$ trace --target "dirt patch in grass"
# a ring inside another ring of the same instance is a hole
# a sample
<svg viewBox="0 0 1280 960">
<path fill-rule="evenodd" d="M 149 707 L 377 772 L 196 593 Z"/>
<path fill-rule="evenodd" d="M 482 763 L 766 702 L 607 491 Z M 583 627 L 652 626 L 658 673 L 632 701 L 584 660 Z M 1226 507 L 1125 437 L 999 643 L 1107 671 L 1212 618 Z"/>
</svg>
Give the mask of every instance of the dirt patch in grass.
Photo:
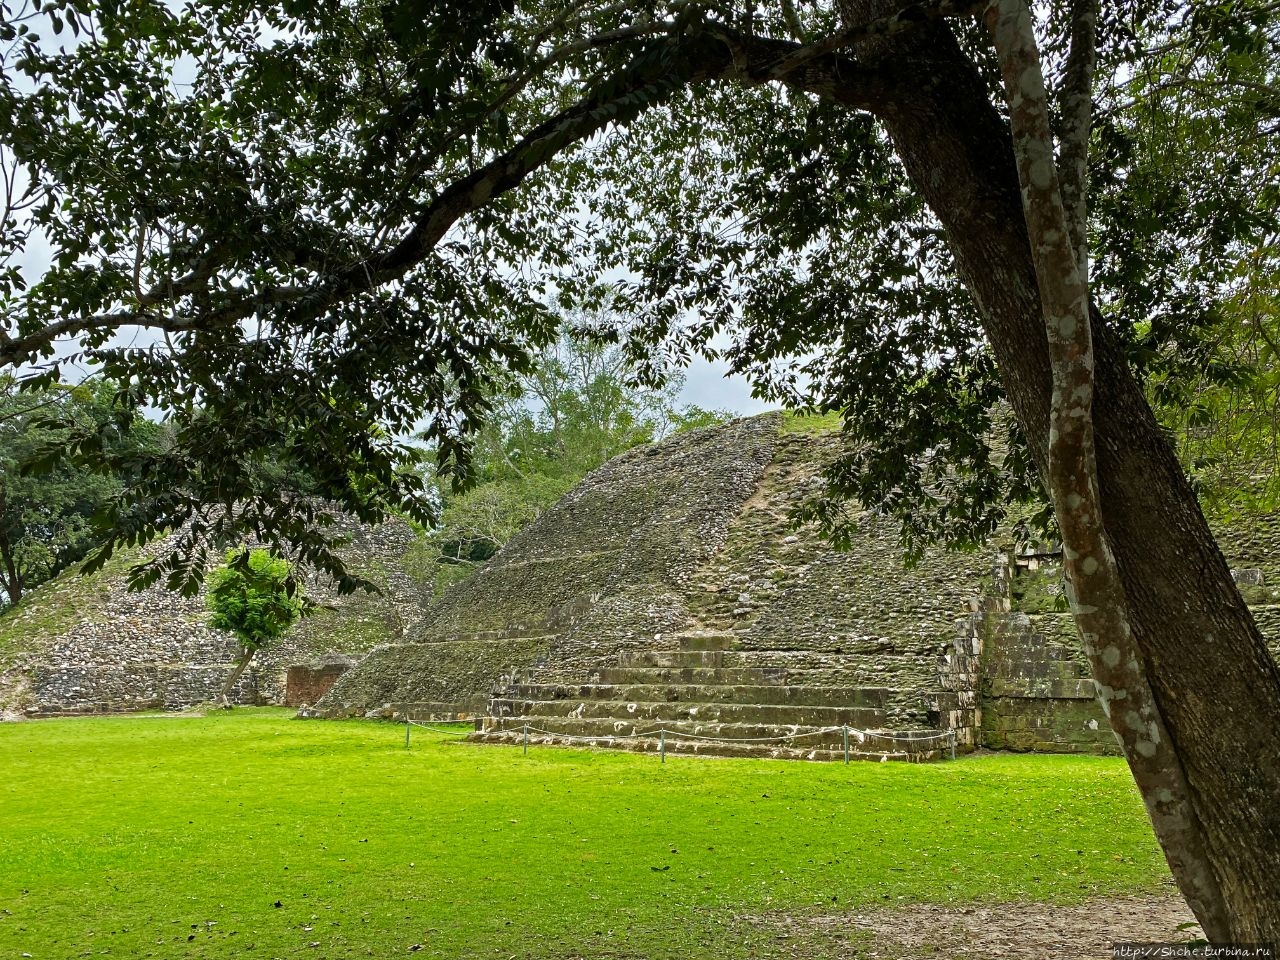
<svg viewBox="0 0 1280 960">
<path fill-rule="evenodd" d="M 841 960 L 880 958 L 895 960 L 1043 960 L 1047 957 L 1110 960 L 1112 942 L 1185 942 L 1203 936 L 1181 896 L 1171 893 L 1151 896 L 1095 898 L 1074 906 L 1024 902 L 976 906 L 917 905 L 812 916 L 777 914 L 747 918 L 749 925 L 790 945 L 792 958 L 820 957 Z"/>
</svg>

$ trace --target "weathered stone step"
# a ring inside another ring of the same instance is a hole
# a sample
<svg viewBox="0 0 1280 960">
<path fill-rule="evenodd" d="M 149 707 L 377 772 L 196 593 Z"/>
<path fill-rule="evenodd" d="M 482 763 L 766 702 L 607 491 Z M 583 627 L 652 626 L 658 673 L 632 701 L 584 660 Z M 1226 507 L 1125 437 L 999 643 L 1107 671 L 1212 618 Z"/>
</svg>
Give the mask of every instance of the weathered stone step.
<svg viewBox="0 0 1280 960">
<path fill-rule="evenodd" d="M 678 641 L 680 649 L 687 651 L 722 651 L 731 648 L 735 643 L 737 638 L 734 634 L 719 632 L 692 632 L 675 635 L 674 639 Z"/>
<path fill-rule="evenodd" d="M 665 752 L 674 756 L 687 756 L 840 762 L 845 756 L 842 749 L 812 748 L 772 744 L 735 744 L 672 739 L 665 742 Z M 647 738 L 611 742 L 603 740 L 591 742 L 560 736 L 532 735 L 527 739 L 530 746 L 556 746 L 579 749 L 606 749 L 655 754 L 662 748 L 658 740 Z M 913 752 L 899 750 L 873 751 L 861 746 L 851 745 L 848 758 L 851 762 L 880 762 L 886 760 L 901 762 L 929 762 L 950 757 L 949 747 L 923 749 Z M 512 746 L 520 746 L 525 742 L 519 731 L 472 734 L 468 739 L 472 742 Z"/>
<path fill-rule="evenodd" d="M 747 652 L 766 654 L 773 651 L 783 654 L 808 651 L 834 655 L 875 657 L 885 655 L 927 656 L 940 651 L 945 646 L 950 634 L 935 636 L 899 636 L 857 635 L 846 633 L 819 635 L 807 633 L 803 636 L 790 638 L 791 642 L 773 632 L 759 632 L 748 630 L 739 632 L 735 648 Z"/>
<path fill-rule="evenodd" d="M 844 756 L 843 732 L 824 733 L 802 726 L 783 727 L 736 724 L 664 723 L 666 737 L 653 736 L 633 737 L 635 733 L 653 732 L 651 727 L 623 722 L 558 718 L 487 718 L 477 721 L 477 731 L 468 738 L 471 742 L 542 745 L 607 748 L 656 753 L 663 745 L 668 753 L 788 759 L 841 760 Z M 849 759 L 928 761 L 951 756 L 950 741 L 937 730 L 914 729 L 863 733 L 862 741 L 852 734 L 849 739 Z"/>
<path fill-rule="evenodd" d="M 873 664 L 869 670 L 862 665 L 833 665 L 825 668 L 791 669 L 779 667 L 641 667 L 633 666 L 615 667 L 604 665 L 591 670 L 587 678 L 590 683 L 618 686 L 640 685 L 647 686 L 674 685 L 711 687 L 725 685 L 759 687 L 774 687 L 781 686 L 856 689 L 883 689 L 907 691 L 937 689 L 937 672 L 882 671 Z M 569 678 L 563 680 L 571 685 Z"/>
<path fill-rule="evenodd" d="M 673 651 L 643 651 L 619 654 L 618 665 L 622 667 L 658 667 L 673 668 L 696 667 L 718 667 L 722 665 L 724 650 L 675 650 Z"/>
<path fill-rule="evenodd" d="M 729 744 L 718 742 L 673 739 L 666 740 L 665 752 L 674 756 L 688 756 L 839 762 L 845 758 L 842 749 L 807 748 L 773 744 Z M 565 737 L 532 734 L 527 740 L 530 746 L 558 746 L 568 748 L 606 749 L 655 754 L 662 748 L 658 740 L 646 738 L 636 740 L 583 742 Z M 848 760 L 860 762 L 880 762 L 886 760 L 901 762 L 930 762 L 949 758 L 949 747 L 924 749 L 913 753 L 900 750 L 879 752 L 851 745 Z M 518 730 L 490 733 L 475 733 L 468 738 L 470 742 L 520 747 L 525 741 Z"/>
<path fill-rule="evenodd" d="M 362 715 L 366 717 L 401 721 L 407 719 L 421 722 L 442 721 L 470 720 L 477 716 L 475 705 L 462 702 L 430 701 L 414 701 L 410 702 L 392 702 L 366 712 Z M 332 713 L 322 714 L 312 709 L 305 716 L 332 716 Z"/>
<path fill-rule="evenodd" d="M 885 687 L 937 687 L 937 667 L 926 658 L 910 656 L 854 657 L 796 650 L 795 656 L 784 656 L 773 650 L 765 656 L 748 656 L 746 651 L 732 650 L 725 652 L 723 669 L 742 669 L 785 670 L 788 684 L 801 684 Z"/>
<path fill-rule="evenodd" d="M 800 686 L 796 685 L 700 685 L 526 684 L 515 684 L 503 690 L 503 698 L 542 701 L 606 701 L 616 706 L 617 702 L 739 703 L 763 705 L 796 705 L 883 709 L 906 702 L 923 701 L 923 696 L 915 691 L 889 688 Z"/>
<path fill-rule="evenodd" d="M 828 648 L 816 647 L 791 649 L 735 647 L 724 652 L 723 667 L 742 667 L 803 669 L 848 664 L 877 664 L 883 662 L 917 665 L 927 671 L 933 670 L 933 658 L 945 654 L 942 645 L 938 644 L 939 650 L 887 649 L 866 653 L 844 648 Z"/>
<path fill-rule="evenodd" d="M 996 697 L 1039 700 L 1062 699 L 1095 700 L 1096 696 L 1096 687 L 1092 678 L 1060 679 L 1045 678 L 1033 679 L 1014 677 L 995 677 L 990 681 L 989 696 Z"/>
<path fill-rule="evenodd" d="M 592 671 L 593 680 L 603 684 L 661 684 L 668 683 L 691 684 L 746 684 L 757 685 L 785 683 L 787 670 L 780 668 L 730 668 L 694 666 L 674 667 L 626 666 L 615 667 L 604 666 Z"/>
<path fill-rule="evenodd" d="M 849 707 L 744 703 L 620 702 L 601 700 L 573 700 L 539 701 L 512 699 L 495 699 L 490 702 L 490 716 L 528 718 L 531 724 L 546 718 L 592 719 L 665 722 L 670 721 L 693 721 L 707 723 L 730 723 L 771 725 L 848 726 L 859 728 L 879 728 L 887 725 L 888 719 L 884 711 L 873 707 Z"/>
</svg>

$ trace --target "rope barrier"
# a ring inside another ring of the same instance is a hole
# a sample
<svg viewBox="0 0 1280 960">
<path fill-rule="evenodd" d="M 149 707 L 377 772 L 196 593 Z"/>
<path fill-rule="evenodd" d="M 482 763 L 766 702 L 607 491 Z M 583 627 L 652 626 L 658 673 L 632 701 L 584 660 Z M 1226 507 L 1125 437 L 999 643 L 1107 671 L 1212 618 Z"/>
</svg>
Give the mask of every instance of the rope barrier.
<svg viewBox="0 0 1280 960">
<path fill-rule="evenodd" d="M 473 732 L 473 727 L 461 729 L 456 727 L 450 728 L 435 726 L 431 724 L 413 720 L 405 717 L 405 748 L 408 749 L 410 745 L 410 730 L 415 726 L 445 735 L 460 736 L 466 736 Z M 454 723 L 468 723 L 471 721 L 457 721 Z"/>
<path fill-rule="evenodd" d="M 460 734 L 465 735 L 473 732 L 474 726 L 469 726 L 464 729 L 459 729 L 455 724 L 471 724 L 473 721 L 453 721 L 455 727 L 444 727 L 433 725 L 429 723 L 410 719 L 405 721 L 413 726 L 419 727 L 441 733 L 448 734 Z"/>
</svg>

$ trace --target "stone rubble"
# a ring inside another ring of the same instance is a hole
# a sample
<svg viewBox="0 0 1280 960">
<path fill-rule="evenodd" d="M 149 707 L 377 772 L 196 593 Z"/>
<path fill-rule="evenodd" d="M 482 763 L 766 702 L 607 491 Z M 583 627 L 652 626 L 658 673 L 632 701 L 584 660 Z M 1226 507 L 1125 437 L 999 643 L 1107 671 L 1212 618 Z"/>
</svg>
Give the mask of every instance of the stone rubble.
<svg viewBox="0 0 1280 960">
<path fill-rule="evenodd" d="M 136 593 L 127 590 L 125 564 L 118 564 L 88 579 L 71 572 L 33 592 L 20 607 L 5 616 L 3 627 L 20 633 L 22 654 L 8 666 L 0 662 L 0 707 L 8 718 L 155 709 L 177 710 L 212 700 L 218 694 L 241 650 L 233 634 L 208 627 L 203 594 L 186 598 L 157 586 Z M 381 586 L 385 594 L 339 596 L 328 579 L 313 576 L 305 586 L 307 596 L 332 610 L 322 609 L 297 624 L 279 643 L 258 654 L 233 691 L 234 703 L 283 703 L 288 700 L 288 668 L 318 660 L 320 673 L 335 656 L 349 659 L 403 635 L 405 625 L 420 617 L 425 598 L 406 561 L 418 538 L 405 523 L 389 523 L 372 530 L 353 523 L 345 532 L 352 540 L 342 549 L 347 564 Z M 48 630 L 50 611 L 74 610 L 71 622 L 61 629 Z M 172 538 L 164 538 L 147 548 L 148 556 L 165 552 Z M 301 694 L 316 699 L 323 693 L 311 678 Z"/>
</svg>

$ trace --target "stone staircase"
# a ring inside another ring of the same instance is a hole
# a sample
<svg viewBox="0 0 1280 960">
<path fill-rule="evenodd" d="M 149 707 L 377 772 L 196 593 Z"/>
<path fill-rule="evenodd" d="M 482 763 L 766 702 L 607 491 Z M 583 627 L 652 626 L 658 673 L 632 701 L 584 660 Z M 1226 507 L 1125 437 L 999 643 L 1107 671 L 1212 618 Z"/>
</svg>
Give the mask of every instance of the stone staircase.
<svg viewBox="0 0 1280 960">
<path fill-rule="evenodd" d="M 846 736 L 849 759 L 933 760 L 952 755 L 949 734 L 937 728 L 938 711 L 920 691 L 868 686 L 853 657 L 847 670 L 825 666 L 787 666 L 788 659 L 812 663 L 815 651 L 739 650 L 735 634 L 701 629 L 670 637 L 677 644 L 661 650 L 619 654 L 590 671 L 583 683 L 518 682 L 498 690 L 490 703 L 489 716 L 477 719 L 473 742 L 587 745 L 637 751 L 840 761 L 846 756 Z"/>
<path fill-rule="evenodd" d="M 480 742 L 596 745 L 629 750 L 842 761 L 847 737 L 849 759 L 929 760 L 952 756 L 952 733 L 946 727 L 958 706 L 956 691 L 945 688 L 940 677 L 951 628 L 968 607 L 956 597 L 941 603 L 946 619 L 904 590 L 898 607 L 884 605 L 879 587 L 886 577 L 914 581 L 916 574 L 902 574 L 896 529 L 879 533 L 885 559 L 835 553 L 813 536 L 796 534 L 789 507 L 816 480 L 822 454 L 818 446 L 797 436 L 782 436 L 752 495 L 746 498 L 715 549 L 685 573 L 669 579 L 662 588 L 677 595 L 683 615 L 679 627 L 646 633 L 636 629 L 625 650 L 602 642 L 598 656 L 568 660 L 554 648 L 546 663 L 495 691 L 487 716 L 478 720 L 471 739 Z M 579 651 L 597 638 L 589 633 L 574 640 Z M 939 568 L 938 577 L 953 579 L 953 568 Z"/>
</svg>

